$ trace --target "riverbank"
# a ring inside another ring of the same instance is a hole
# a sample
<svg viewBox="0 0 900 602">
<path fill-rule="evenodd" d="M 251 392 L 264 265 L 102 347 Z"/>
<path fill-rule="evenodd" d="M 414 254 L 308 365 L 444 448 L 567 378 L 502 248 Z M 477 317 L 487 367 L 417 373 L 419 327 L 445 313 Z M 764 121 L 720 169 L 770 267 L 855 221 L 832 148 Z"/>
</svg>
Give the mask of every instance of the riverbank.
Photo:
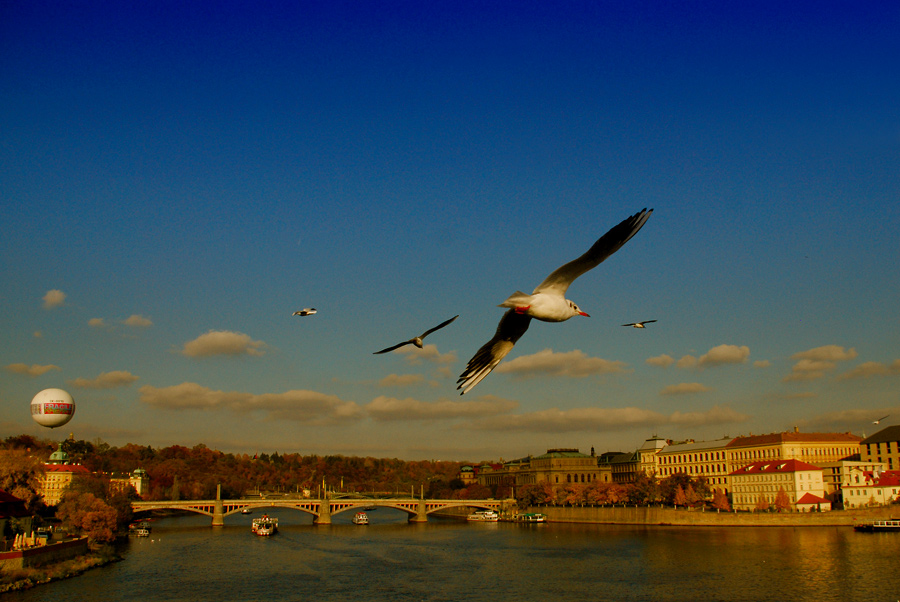
<svg viewBox="0 0 900 602">
<path fill-rule="evenodd" d="M 112 547 L 105 547 L 97 551 L 59 562 L 36 567 L 30 567 L 8 571 L 4 571 L 0 583 L 0 594 L 12 591 L 24 590 L 39 585 L 79 575 L 90 569 L 99 567 L 123 559 Z"/>
<path fill-rule="evenodd" d="M 823 512 L 723 512 L 712 510 L 647 506 L 532 506 L 523 512 L 539 512 L 545 514 L 547 522 L 566 523 L 660 526 L 742 526 L 748 527 L 769 526 L 849 526 L 874 520 L 886 519 L 900 515 L 900 506 L 891 506 L 868 509 L 838 510 Z"/>
</svg>

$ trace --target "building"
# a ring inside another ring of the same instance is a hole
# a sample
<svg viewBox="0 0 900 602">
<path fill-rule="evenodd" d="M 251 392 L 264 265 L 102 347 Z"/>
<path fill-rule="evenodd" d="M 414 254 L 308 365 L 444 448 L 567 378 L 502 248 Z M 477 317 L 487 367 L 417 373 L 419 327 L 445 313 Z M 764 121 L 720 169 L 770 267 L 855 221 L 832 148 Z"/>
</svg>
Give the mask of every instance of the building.
<svg viewBox="0 0 900 602">
<path fill-rule="evenodd" d="M 149 484 L 149 477 L 144 469 L 138 468 L 129 475 L 118 477 L 114 476 L 110 478 L 110 487 L 111 491 L 121 491 L 125 490 L 129 487 L 133 487 L 137 494 L 142 497 L 148 494 L 150 489 Z"/>
<path fill-rule="evenodd" d="M 825 486 L 826 495 L 838 508 L 842 507 L 843 497 L 842 488 L 851 483 L 851 475 L 853 471 L 864 472 L 881 472 L 887 469 L 885 465 L 877 462 L 865 462 L 857 460 L 842 460 L 835 462 L 827 462 L 820 465 L 823 470 L 823 478 Z"/>
<path fill-rule="evenodd" d="M 55 506 L 59 504 L 63 492 L 73 480 L 89 476 L 90 472 L 84 466 L 68 464 L 68 454 L 61 451 L 56 451 L 51 454 L 49 463 L 44 465 L 45 472 L 40 482 L 38 493 L 43 497 L 44 503 L 48 506 Z"/>
<path fill-rule="evenodd" d="M 770 505 L 774 504 L 776 496 L 781 488 L 785 491 L 792 508 L 802 510 L 814 506 L 821 510 L 831 510 L 831 504 L 825 497 L 825 487 L 821 468 L 796 459 L 780 459 L 759 461 L 745 465 L 735 470 L 729 475 L 732 488 L 732 507 L 736 510 L 754 510 L 762 496 Z"/>
<path fill-rule="evenodd" d="M 858 459 L 861 437 L 848 433 L 802 433 L 796 428 L 791 432 L 787 432 L 737 437 L 726 447 L 726 461 L 730 472 L 753 463 L 761 461 L 794 459 L 818 466 L 830 462 Z"/>
<path fill-rule="evenodd" d="M 861 461 L 884 463 L 888 470 L 900 470 L 900 425 L 894 425 L 881 430 L 873 435 L 862 440 L 860 444 L 860 457 Z"/>
<path fill-rule="evenodd" d="M 850 482 L 843 487 L 843 501 L 845 509 L 851 508 L 891 504 L 900 498 L 900 471 L 867 471 L 856 469 L 851 471 Z"/>
<path fill-rule="evenodd" d="M 693 478 L 704 478 L 712 489 L 720 489 L 726 494 L 730 493 L 728 476 L 731 471 L 727 461 L 726 448 L 733 440 L 729 437 L 717 440 L 696 442 L 692 440 L 679 443 L 672 443 L 660 451 L 658 455 L 659 469 L 657 474 L 661 478 L 666 478 L 678 473 L 683 473 Z"/>
<path fill-rule="evenodd" d="M 638 470 L 644 474 L 650 476 L 655 476 L 659 475 L 659 463 L 658 454 L 671 442 L 660 438 L 655 435 L 647 440 L 637 451 L 639 462 Z"/>
<path fill-rule="evenodd" d="M 570 483 L 590 483 L 601 478 L 601 471 L 592 448 L 590 455 L 581 453 L 579 449 L 559 448 L 549 450 L 544 454 L 498 464 L 481 464 L 475 472 L 478 483 L 490 487 L 500 486 L 509 487 L 511 495 L 515 495 L 518 488 L 544 481 L 557 485 L 564 485 Z"/>
</svg>

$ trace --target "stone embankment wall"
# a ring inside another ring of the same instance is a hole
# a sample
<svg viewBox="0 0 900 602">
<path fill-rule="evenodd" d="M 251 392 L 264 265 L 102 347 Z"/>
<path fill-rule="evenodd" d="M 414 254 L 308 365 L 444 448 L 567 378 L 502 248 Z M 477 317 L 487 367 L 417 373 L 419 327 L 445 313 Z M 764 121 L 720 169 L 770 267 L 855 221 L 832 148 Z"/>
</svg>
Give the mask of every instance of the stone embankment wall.
<svg viewBox="0 0 900 602">
<path fill-rule="evenodd" d="M 77 539 L 19 550 L 0 553 L 0 569 L 6 571 L 34 567 L 66 560 L 82 555 L 87 554 L 88 550 L 87 538 L 79 538 Z"/>
<path fill-rule="evenodd" d="M 861 510 L 841 510 L 808 513 L 794 512 L 779 513 L 775 512 L 722 512 L 694 509 L 678 509 L 656 506 L 608 506 L 604 507 L 580 506 L 537 506 L 528 508 L 526 512 L 539 512 L 545 514 L 548 522 L 638 525 L 713 526 L 849 526 L 870 521 L 900 516 L 900 507 L 895 506 Z"/>
</svg>

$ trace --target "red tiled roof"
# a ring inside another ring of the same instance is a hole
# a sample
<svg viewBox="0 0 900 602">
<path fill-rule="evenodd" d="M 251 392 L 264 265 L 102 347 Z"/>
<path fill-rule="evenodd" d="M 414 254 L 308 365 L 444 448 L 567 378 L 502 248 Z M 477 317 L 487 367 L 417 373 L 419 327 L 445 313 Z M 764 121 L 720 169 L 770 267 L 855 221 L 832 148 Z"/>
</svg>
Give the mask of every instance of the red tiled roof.
<svg viewBox="0 0 900 602">
<path fill-rule="evenodd" d="M 797 501 L 797 504 L 813 504 L 830 503 L 827 499 L 821 498 L 810 493 L 807 493 Z"/>
<path fill-rule="evenodd" d="M 67 472 L 72 473 L 87 474 L 90 472 L 84 466 L 80 465 L 47 464 L 45 467 L 45 472 Z"/>
<path fill-rule="evenodd" d="M 759 461 L 740 468 L 730 473 L 732 475 L 754 474 L 765 473 L 788 473 L 800 471 L 819 471 L 821 468 L 799 460 L 793 459 L 788 460 L 777 460 Z"/>
<path fill-rule="evenodd" d="M 741 447 L 793 442 L 798 443 L 831 442 L 854 443 L 859 443 L 863 438 L 849 433 L 815 433 L 783 432 L 763 435 L 754 435 L 743 437 L 737 437 L 728 444 L 727 447 Z"/>
</svg>

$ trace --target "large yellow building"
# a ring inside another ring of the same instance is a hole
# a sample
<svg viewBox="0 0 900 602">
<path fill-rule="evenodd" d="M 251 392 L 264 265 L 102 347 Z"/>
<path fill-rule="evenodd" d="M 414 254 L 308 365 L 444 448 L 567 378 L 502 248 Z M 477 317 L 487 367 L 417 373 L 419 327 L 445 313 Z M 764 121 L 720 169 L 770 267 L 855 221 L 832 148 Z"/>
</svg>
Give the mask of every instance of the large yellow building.
<svg viewBox="0 0 900 602">
<path fill-rule="evenodd" d="M 732 507 L 736 510 L 754 510 L 761 499 L 768 505 L 774 504 L 779 490 L 784 490 L 793 509 L 805 509 L 800 506 L 813 506 L 821 510 L 831 510 L 831 503 L 825 499 L 825 489 L 822 469 L 809 463 L 794 459 L 758 461 L 742 466 L 731 473 L 732 499 Z"/>
<path fill-rule="evenodd" d="M 41 479 L 39 493 L 43 498 L 44 503 L 48 506 L 55 506 L 59 504 L 63 492 L 68 485 L 75 479 L 91 475 L 85 466 L 68 464 L 68 456 L 64 452 L 58 451 L 51 454 L 50 463 L 44 465 L 44 475 Z"/>
<path fill-rule="evenodd" d="M 888 427 L 861 441 L 860 448 L 861 461 L 884 463 L 888 470 L 900 470 L 900 425 Z"/>
</svg>

